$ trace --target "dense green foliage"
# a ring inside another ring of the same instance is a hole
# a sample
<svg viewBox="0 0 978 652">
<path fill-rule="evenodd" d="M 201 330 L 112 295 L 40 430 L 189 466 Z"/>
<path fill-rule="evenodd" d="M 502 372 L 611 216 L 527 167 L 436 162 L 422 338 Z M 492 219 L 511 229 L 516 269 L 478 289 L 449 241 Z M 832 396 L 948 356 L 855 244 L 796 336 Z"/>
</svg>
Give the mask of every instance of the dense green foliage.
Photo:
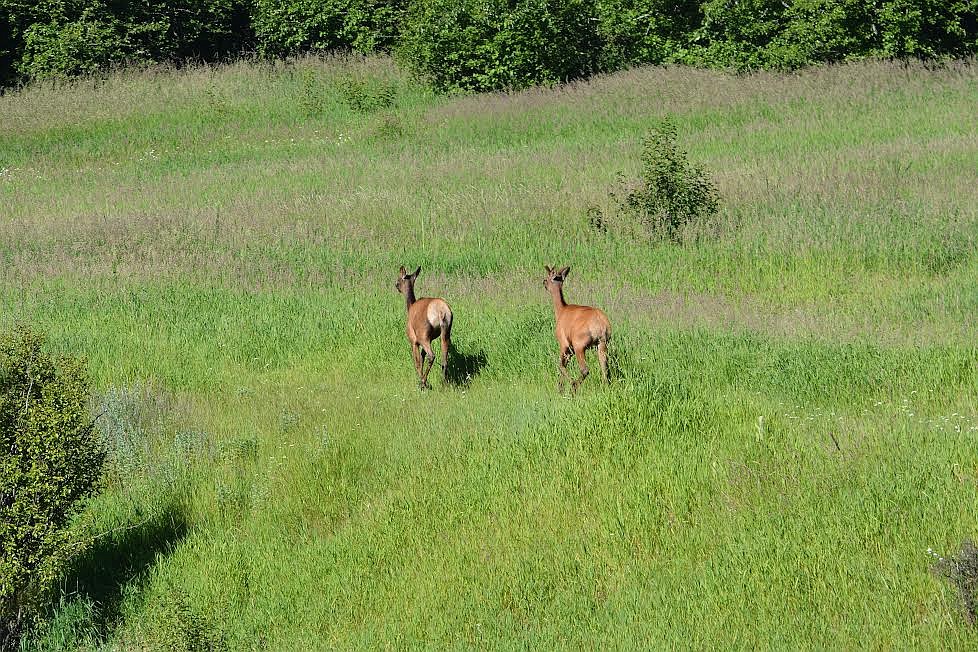
<svg viewBox="0 0 978 652">
<path fill-rule="evenodd" d="M 692 40 L 701 19 L 701 2 L 694 0 L 594 0 L 594 24 L 601 46 L 601 65 L 603 70 L 615 70 L 630 65 L 685 61 L 693 45 Z"/>
<path fill-rule="evenodd" d="M 294 54 L 307 51 L 353 50 L 362 53 L 389 50 L 400 33 L 400 22 L 407 0 L 255 0 L 252 21 L 259 53 L 274 56 Z"/>
<path fill-rule="evenodd" d="M 29 650 L 143 650 L 226 646 L 229 650 L 404 649 L 856 649 L 976 649 L 978 632 L 962 618 L 958 588 L 933 571 L 929 547 L 948 560 L 978 533 L 978 364 L 973 326 L 978 300 L 978 186 L 975 179 L 978 66 L 866 62 L 783 73 L 738 75 L 673 66 L 635 69 L 562 87 L 479 97 L 438 96 L 386 58 L 308 58 L 285 64 L 246 64 L 112 74 L 102 83 L 39 84 L 0 96 L 0 323 L 37 323 L 58 349 L 87 357 L 112 462 L 109 483 L 86 511 L 83 534 L 101 534 L 71 572 Z M 668 114 L 689 161 L 708 171 L 722 198 L 712 237 L 650 244 L 643 227 L 618 215 L 608 194 L 619 177 L 642 178 L 642 137 Z M 588 379 L 574 399 L 558 396 L 553 307 L 542 285 L 545 265 L 571 265 L 565 298 L 604 309 L 613 325 L 611 387 Z M 419 394 L 404 327 L 404 302 L 393 287 L 400 265 L 423 265 L 418 295 L 445 297 L 455 313 L 454 385 Z M 583 208 L 603 208 L 609 228 L 589 228 Z"/>
<path fill-rule="evenodd" d="M 813 62 L 850 60 L 865 57 L 918 57 L 965 56 L 976 52 L 978 4 L 975 0 L 884 0 L 880 2 L 861 0 L 794 0 L 790 3 L 779 0 L 709 0 L 702 5 L 703 21 L 696 35 L 697 47 L 690 54 L 687 62 L 747 69 L 766 68 L 793 69 Z"/>
<path fill-rule="evenodd" d="M 353 50 L 361 53 L 397 51 L 410 68 L 441 90 L 475 90 L 511 88 L 562 81 L 639 64 L 680 63 L 745 70 L 761 68 L 793 69 L 812 63 L 875 57 L 947 58 L 973 55 L 978 49 L 978 0 L 744 0 L 668 1 L 662 0 L 276 0 L 134 1 L 128 0 L 0 0 L 0 82 L 101 72 L 115 64 L 214 58 L 255 49 L 262 56 L 286 56 L 310 51 Z"/>
<path fill-rule="evenodd" d="M 601 47 L 592 19 L 593 5 L 587 0 L 417 0 L 411 5 L 402 40 L 400 52 L 407 61 L 439 90 L 489 90 L 503 88 L 521 88 L 536 83 L 553 83 L 587 75 L 598 70 Z"/>
<path fill-rule="evenodd" d="M 6 649 L 24 621 L 34 615 L 44 605 L 43 598 L 55 579 L 60 577 L 71 554 L 72 542 L 68 527 L 83 501 L 93 493 L 101 473 L 104 456 L 101 441 L 95 433 L 88 409 L 88 382 L 81 364 L 71 359 L 53 360 L 43 348 L 43 340 L 32 332 L 23 331 L 0 339 L 0 649 Z"/>
<path fill-rule="evenodd" d="M 248 3 L 244 0 L 150 0 L 146 2 L 131 0 L 41 0 L 34 2 L 19 0 L 0 0 L 0 72 L 0 80 L 6 81 L 16 75 L 25 78 L 59 77 L 104 71 L 114 65 L 163 61 L 211 59 L 237 51 L 249 45 Z"/>
</svg>

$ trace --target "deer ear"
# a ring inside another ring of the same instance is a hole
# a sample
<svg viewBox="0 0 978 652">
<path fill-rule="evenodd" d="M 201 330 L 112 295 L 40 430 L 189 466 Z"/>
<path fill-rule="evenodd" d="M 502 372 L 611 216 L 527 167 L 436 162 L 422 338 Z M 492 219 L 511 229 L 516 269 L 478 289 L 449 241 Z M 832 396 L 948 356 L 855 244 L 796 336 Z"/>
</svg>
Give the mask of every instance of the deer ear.
<svg viewBox="0 0 978 652">
<path fill-rule="evenodd" d="M 399 273 L 401 277 L 404 277 L 406 274 L 406 270 L 404 266 L 402 265 L 400 268 Z"/>
<path fill-rule="evenodd" d="M 413 278 L 417 278 L 421 271 L 421 266 L 419 266 L 412 275 Z"/>
<path fill-rule="evenodd" d="M 562 269 L 558 272 L 558 276 L 565 279 L 570 270 L 569 266 Z"/>
<path fill-rule="evenodd" d="M 553 272 L 553 268 L 548 265 L 545 265 L 545 269 L 548 275 L 552 274 Z"/>
</svg>

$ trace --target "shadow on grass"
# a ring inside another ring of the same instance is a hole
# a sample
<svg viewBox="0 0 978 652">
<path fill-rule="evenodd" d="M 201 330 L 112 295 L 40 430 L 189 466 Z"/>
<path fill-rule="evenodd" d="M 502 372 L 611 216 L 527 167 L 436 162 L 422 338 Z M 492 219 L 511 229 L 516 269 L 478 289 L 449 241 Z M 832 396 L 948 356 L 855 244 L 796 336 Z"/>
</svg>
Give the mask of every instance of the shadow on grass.
<svg viewBox="0 0 978 652">
<path fill-rule="evenodd" d="M 614 340 L 609 344 L 608 364 L 609 378 L 612 383 L 624 380 L 634 380 L 647 377 L 650 371 L 646 365 L 642 363 L 635 353 L 632 342 L 619 338 L 619 342 Z"/>
<path fill-rule="evenodd" d="M 91 624 L 100 636 L 107 636 L 118 623 L 123 598 L 130 584 L 143 582 L 148 570 L 159 557 L 169 554 L 188 532 L 188 522 L 181 507 L 173 503 L 147 521 L 129 529 L 122 529 L 97 539 L 76 561 L 64 584 L 64 593 L 87 599 L 97 607 Z"/>
<path fill-rule="evenodd" d="M 452 342 L 449 354 L 448 368 L 445 374 L 445 381 L 449 386 L 459 388 L 466 388 L 471 385 L 472 380 L 477 377 L 487 363 L 487 357 L 484 351 L 480 349 L 474 353 L 470 353 L 458 348 Z"/>
<path fill-rule="evenodd" d="M 965 621 L 970 625 L 975 626 L 978 622 L 978 547 L 970 540 L 965 540 L 956 554 L 944 558 L 929 550 L 927 551 L 938 560 L 932 568 L 938 575 L 947 579 L 956 590 L 960 600 L 959 605 Z"/>
</svg>

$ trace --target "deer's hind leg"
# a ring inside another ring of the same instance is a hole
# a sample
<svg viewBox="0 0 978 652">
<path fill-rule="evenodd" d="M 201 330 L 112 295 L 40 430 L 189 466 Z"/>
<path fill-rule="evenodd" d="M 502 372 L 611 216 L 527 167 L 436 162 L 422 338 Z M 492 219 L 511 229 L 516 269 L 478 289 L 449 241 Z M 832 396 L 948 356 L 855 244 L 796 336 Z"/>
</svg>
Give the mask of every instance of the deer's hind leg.
<svg viewBox="0 0 978 652">
<path fill-rule="evenodd" d="M 602 373 L 603 380 L 606 384 L 609 383 L 608 362 L 607 339 L 601 339 L 598 344 L 597 351 Z"/>
<path fill-rule="evenodd" d="M 576 391 L 579 386 L 585 380 L 589 373 L 589 370 L 587 366 L 585 354 L 587 347 L 583 346 L 574 348 L 580 369 L 580 378 L 572 383 L 572 391 Z"/>
<path fill-rule="evenodd" d="M 441 340 L 442 358 L 443 382 L 448 382 L 449 375 L 448 374 L 448 360 L 450 344 L 450 336 L 447 330 L 443 335 Z"/>
<path fill-rule="evenodd" d="M 422 347 L 421 352 L 422 361 L 421 368 L 421 378 L 420 383 L 422 388 L 426 388 L 430 387 L 427 380 L 428 375 L 435 361 L 435 357 L 431 347 L 430 341 L 426 342 L 423 342 L 419 345 Z M 427 356 L 427 367 L 425 367 L 425 359 Z"/>
</svg>

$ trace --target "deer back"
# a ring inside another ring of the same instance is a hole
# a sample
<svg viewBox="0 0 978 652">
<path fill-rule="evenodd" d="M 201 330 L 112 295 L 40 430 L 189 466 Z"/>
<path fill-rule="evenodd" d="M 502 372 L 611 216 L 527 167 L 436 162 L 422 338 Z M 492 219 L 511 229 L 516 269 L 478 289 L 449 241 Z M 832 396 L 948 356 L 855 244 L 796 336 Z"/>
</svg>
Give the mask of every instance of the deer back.
<svg viewBox="0 0 978 652">
<path fill-rule="evenodd" d="M 594 307 L 575 305 L 566 305 L 559 312 L 557 316 L 557 327 L 558 335 L 562 335 L 572 342 L 586 341 L 588 343 L 609 339 L 611 333 L 610 322 L 604 312 Z"/>
<path fill-rule="evenodd" d="M 446 301 L 440 298 L 423 298 L 417 300 L 410 308 L 408 312 L 408 332 L 420 337 L 425 334 L 436 336 L 443 330 L 451 325 L 452 319 L 452 312 Z"/>
</svg>

